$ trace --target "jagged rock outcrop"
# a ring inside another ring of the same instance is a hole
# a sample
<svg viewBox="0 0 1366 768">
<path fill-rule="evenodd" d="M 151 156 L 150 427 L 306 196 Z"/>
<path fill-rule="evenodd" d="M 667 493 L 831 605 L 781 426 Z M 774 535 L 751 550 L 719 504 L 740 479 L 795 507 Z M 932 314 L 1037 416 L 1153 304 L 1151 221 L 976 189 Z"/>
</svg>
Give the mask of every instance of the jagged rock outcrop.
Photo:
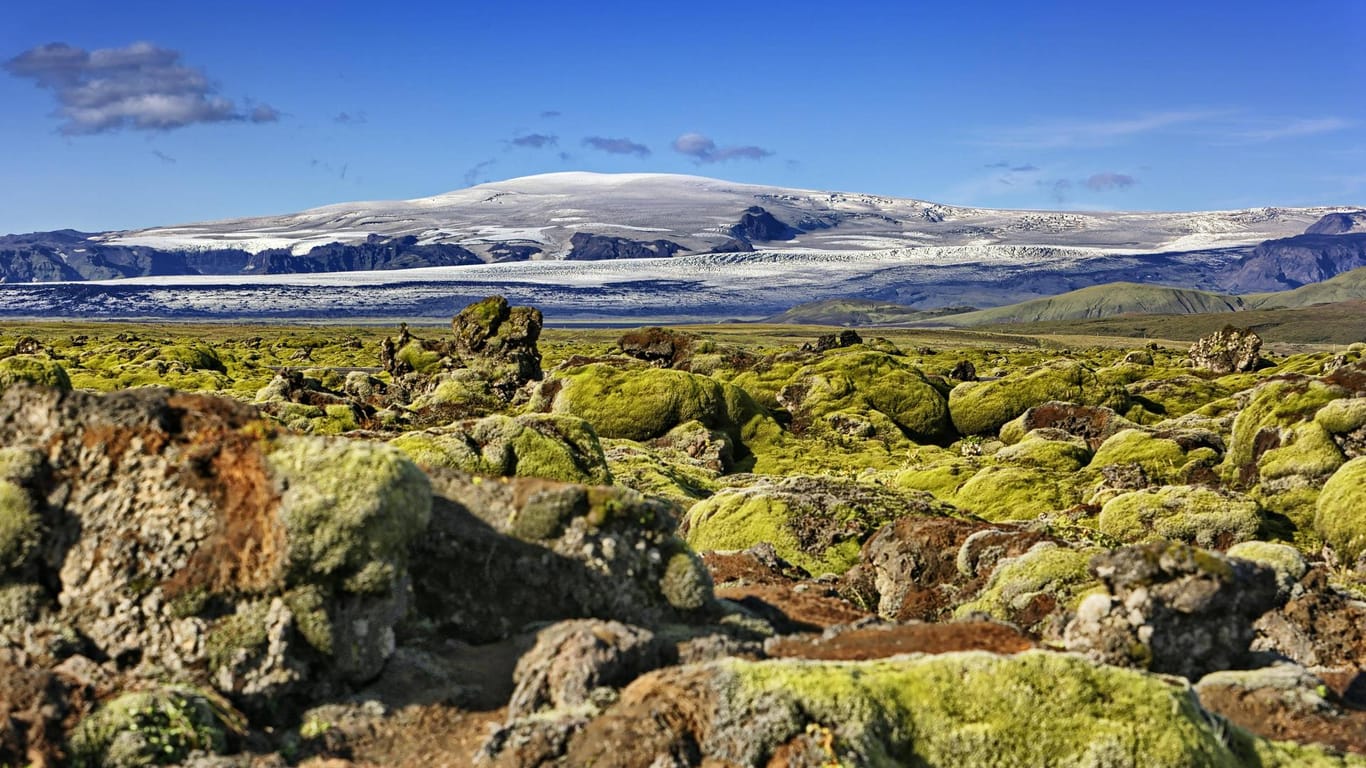
<svg viewBox="0 0 1366 768">
<path fill-rule="evenodd" d="M 407 547 L 426 526 L 432 497 L 425 477 L 395 449 L 371 444 L 274 434 L 255 409 L 232 401 L 151 389 L 102 396 L 17 386 L 0 395 L 0 445 L 4 445 L 4 516 L 20 523 L 0 572 L 5 595 L 24 607 L 0 618 L 0 638 L 34 658 L 55 662 L 78 654 L 105 661 L 126 674 L 194 676 L 247 703 L 304 694 L 324 695 L 332 686 L 374 678 L 394 647 L 393 627 L 407 611 Z"/>
<path fill-rule="evenodd" d="M 627 238 L 593 234 L 585 232 L 577 232 L 570 238 L 570 249 L 563 259 L 581 261 L 622 259 L 667 258 L 687 249 L 677 243 L 667 240 L 640 241 Z"/>
<path fill-rule="evenodd" d="M 1107 592 L 1086 596 L 1065 632 L 1066 647 L 1102 662 L 1179 675 L 1195 680 L 1211 672 L 1239 667 L 1244 662 L 1255 634 L 1253 623 L 1278 603 L 1276 576 L 1272 568 L 1187 545 L 1164 541 L 1118 549 L 1094 558 L 1091 568 L 1104 584 Z"/>
<path fill-rule="evenodd" d="M 735 239 L 746 242 L 788 241 L 794 238 L 802 232 L 779 220 L 763 207 L 751 206 L 741 216 L 738 222 L 730 228 L 730 233 Z"/>
<path fill-rule="evenodd" d="M 1220 331 L 1197 340 L 1190 349 L 1188 355 L 1195 367 L 1221 375 L 1255 370 L 1261 360 L 1260 351 L 1263 339 L 1250 329 L 1240 329 L 1229 325 Z"/>
</svg>

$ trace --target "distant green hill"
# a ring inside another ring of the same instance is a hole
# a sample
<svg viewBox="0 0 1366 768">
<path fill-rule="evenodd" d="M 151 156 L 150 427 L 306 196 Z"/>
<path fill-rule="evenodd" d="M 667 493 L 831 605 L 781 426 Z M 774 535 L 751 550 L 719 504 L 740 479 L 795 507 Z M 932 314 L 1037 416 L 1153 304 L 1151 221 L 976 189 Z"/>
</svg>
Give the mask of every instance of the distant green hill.
<svg viewBox="0 0 1366 768">
<path fill-rule="evenodd" d="M 1366 300 L 1366 267 L 1343 273 L 1322 282 L 1306 285 L 1296 289 L 1281 292 L 1244 296 L 1250 307 L 1269 309 L 1306 307 L 1318 304 L 1360 300 Z"/>
<path fill-rule="evenodd" d="M 971 307 L 958 307 L 929 310 L 918 310 L 908 306 L 882 301 L 853 298 L 838 298 L 800 304 L 780 314 L 766 319 L 765 322 L 792 324 L 852 326 L 914 323 L 930 320 L 952 314 L 958 314 L 970 311 Z"/>
<path fill-rule="evenodd" d="M 1130 314 L 1188 314 L 1239 311 L 1249 308 L 1243 298 L 1202 291 L 1132 283 L 1111 283 L 1077 290 L 1048 298 L 939 318 L 937 322 L 958 326 L 971 326 L 1095 319 Z"/>
</svg>

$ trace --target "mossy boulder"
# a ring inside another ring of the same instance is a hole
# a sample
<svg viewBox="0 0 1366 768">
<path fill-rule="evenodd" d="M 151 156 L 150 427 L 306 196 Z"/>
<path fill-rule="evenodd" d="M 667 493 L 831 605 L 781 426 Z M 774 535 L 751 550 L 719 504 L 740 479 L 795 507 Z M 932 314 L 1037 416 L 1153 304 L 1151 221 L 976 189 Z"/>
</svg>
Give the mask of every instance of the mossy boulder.
<svg viewBox="0 0 1366 768">
<path fill-rule="evenodd" d="M 406 433 L 390 442 L 420 465 L 446 467 L 478 474 L 537 477 L 594 484 L 609 484 L 612 479 L 597 435 L 585 420 L 567 416 L 533 414 L 514 417 L 495 415 L 476 420 L 457 422 L 445 427 Z"/>
<path fill-rule="evenodd" d="M 995 461 L 1066 473 L 1075 472 L 1088 464 L 1092 454 L 1085 440 L 1059 430 L 1036 429 L 1030 432 L 1021 440 L 994 453 Z"/>
<path fill-rule="evenodd" d="M 1171 376 L 1160 376 L 1142 379 L 1129 384 L 1126 388 L 1134 402 L 1154 414 L 1169 418 L 1177 417 L 1193 412 L 1210 403 L 1230 395 L 1233 391 L 1216 381 L 1186 374 Z"/>
<path fill-rule="evenodd" d="M 1315 414 L 1315 423 L 1327 431 L 1346 457 L 1351 458 L 1366 455 L 1366 397 L 1356 397 L 1331 401 Z"/>
<path fill-rule="evenodd" d="M 999 437 L 1006 444 L 1016 444 L 1032 431 L 1042 429 L 1055 430 L 1082 439 L 1091 450 L 1098 448 L 1106 439 L 1125 429 L 1134 428 L 1136 424 L 1103 406 L 1089 406 L 1053 401 L 1034 406 L 1001 427 Z"/>
<path fill-rule="evenodd" d="M 193 752 L 215 754 L 224 752 L 227 746 L 227 729 L 220 714 L 225 711 L 203 692 L 188 688 L 172 687 L 124 694 L 106 703 L 79 723 L 70 737 L 70 756 L 74 765 L 89 768 L 101 767 L 116 768 L 181 763 Z"/>
<path fill-rule="evenodd" d="M 952 502 L 959 508 L 993 521 L 1024 520 L 1064 510 L 1081 501 L 1081 492 L 1074 475 L 1041 466 L 1016 466 L 1002 464 L 982 468 L 965 481 L 951 497 Z M 904 485 L 909 480 L 903 477 L 898 481 Z"/>
<path fill-rule="evenodd" d="M 984 612 L 998 619 L 1015 622 L 1028 627 L 1036 627 L 1053 619 L 1057 611 L 1074 607 L 1084 593 L 1097 587 L 1100 581 L 1087 569 L 1090 559 L 1098 550 L 1075 549 L 1044 541 L 1018 557 L 1002 559 L 996 566 L 981 593 L 973 600 L 960 605 L 954 613 L 960 617 Z"/>
<path fill-rule="evenodd" d="M 1244 495 L 1196 486 L 1165 486 L 1160 488 L 1140 490 L 1121 494 L 1106 502 L 1098 517 L 1097 526 L 1101 532 L 1125 543 L 1136 543 L 1157 539 L 1167 539 L 1196 544 L 1202 547 L 1223 549 L 1237 543 L 1251 540 L 1255 537 L 1262 522 L 1259 505 Z"/>
<path fill-rule="evenodd" d="M 1297 375 L 1270 380 L 1256 387 L 1234 421 L 1224 468 L 1225 477 L 1231 482 L 1249 487 L 1260 481 L 1259 462 L 1267 452 L 1300 438 L 1293 428 L 1313 419 L 1319 410 L 1331 402 L 1349 396 L 1348 390 L 1319 379 Z"/>
<path fill-rule="evenodd" d="M 10 570 L 18 570 L 25 562 L 40 538 L 41 524 L 33 499 L 26 489 L 6 479 L 0 479 L 0 582 Z"/>
<path fill-rule="evenodd" d="M 1333 768 L 1366 764 L 1362 758 L 1258 738 L 1204 710 L 1190 686 L 1174 679 L 1096 664 L 1076 656 L 1036 650 L 1007 656 L 971 651 L 860 662 L 758 661 L 730 659 L 663 670 L 638 679 L 623 691 L 619 702 L 604 715 L 565 735 L 564 765 L 597 765 L 614 758 L 625 764 L 648 764 L 650 756 L 697 750 L 727 765 L 764 765 L 780 755 L 788 764 L 894 766 L 898 765 L 1021 768 L 1028 766 L 1144 766 L 1148 768 L 1235 768 L 1239 766 Z"/>
<path fill-rule="evenodd" d="M 0 359 L 0 390 L 22 381 L 44 386 L 67 390 L 72 388 L 71 381 L 65 368 L 55 361 L 45 356 L 35 355 L 15 355 Z"/>
<path fill-rule="evenodd" d="M 708 497 L 718 489 L 719 472 L 681 451 L 657 448 L 630 440 L 605 440 L 603 444 L 603 452 L 614 484 L 630 488 L 645 494 L 665 498 L 687 507 L 697 500 Z"/>
<path fill-rule="evenodd" d="M 1359 560 L 1366 552 L 1366 457 L 1358 457 L 1342 465 L 1326 482 L 1317 500 L 1314 527 L 1343 563 L 1352 564 Z"/>
<path fill-rule="evenodd" d="M 1221 459 L 1219 437 L 1211 433 L 1154 432 L 1142 429 L 1127 429 L 1117 433 L 1105 441 L 1096 451 L 1089 465 L 1092 470 L 1099 471 L 1109 467 L 1137 470 L 1142 484 L 1151 485 L 1180 484 L 1213 477 L 1213 469 Z"/>
<path fill-rule="evenodd" d="M 594 363 L 560 372 L 542 386 L 542 399 L 538 404 L 543 410 L 575 416 L 589 422 L 600 437 L 644 441 L 660 437 L 681 424 L 696 421 L 711 429 L 724 431 L 739 443 L 763 422 L 771 422 L 771 418 L 744 390 L 707 377 L 682 371 L 641 366 L 621 366 L 605 363 Z"/>
<path fill-rule="evenodd" d="M 827 573 L 842 574 L 857 563 L 862 543 L 885 524 L 905 514 L 945 516 L 958 514 L 952 506 L 935 500 L 928 494 L 913 491 L 899 492 L 876 486 L 831 478 L 798 476 L 776 481 L 762 481 L 745 488 L 726 488 L 690 508 L 682 530 L 689 545 L 697 550 L 740 550 L 762 543 L 772 544 L 780 557 L 817 575 Z"/>
<path fill-rule="evenodd" d="M 961 383 L 952 390 L 948 403 L 953 425 L 963 435 L 996 434 L 1004 424 L 1019 416 L 1031 407 L 1051 401 L 1061 401 L 1087 405 L 1102 405 L 1118 412 L 1126 411 L 1130 400 L 1122 387 L 1102 382 L 1091 368 L 1076 361 L 1062 360 L 1017 371 L 997 380 Z"/>
<path fill-rule="evenodd" d="M 1269 567 L 1275 572 L 1279 592 L 1283 600 L 1291 595 L 1295 585 L 1309 571 L 1309 565 L 1304 555 L 1296 548 L 1289 544 L 1254 540 L 1242 542 L 1231 547 L 1225 552 L 1228 557 L 1248 560 Z"/>
<path fill-rule="evenodd" d="M 157 357 L 167 362 L 176 363 L 192 369 L 214 371 L 226 373 L 227 369 L 217 352 L 207 344 L 199 341 L 190 343 L 163 345 L 157 349 Z"/>
<path fill-rule="evenodd" d="M 374 443 L 287 436 L 279 438 L 266 458 L 281 488 L 281 517 L 289 542 L 289 557 L 296 581 L 334 583 L 345 591 L 363 594 L 388 591 L 394 578 L 406 565 L 408 545 L 427 527 L 431 505 L 431 489 L 427 478 L 398 448 Z"/>
<path fill-rule="evenodd" d="M 796 429 L 823 425 L 839 430 L 840 424 L 829 425 L 829 417 L 839 415 L 849 422 L 862 422 L 868 425 L 864 437 L 907 438 L 918 443 L 942 442 L 952 431 L 946 400 L 919 369 L 909 365 L 902 358 L 881 352 L 861 350 L 824 356 L 797 371 L 777 395 L 778 401 L 791 412 Z M 886 419 L 868 418 L 874 414 Z"/>
</svg>

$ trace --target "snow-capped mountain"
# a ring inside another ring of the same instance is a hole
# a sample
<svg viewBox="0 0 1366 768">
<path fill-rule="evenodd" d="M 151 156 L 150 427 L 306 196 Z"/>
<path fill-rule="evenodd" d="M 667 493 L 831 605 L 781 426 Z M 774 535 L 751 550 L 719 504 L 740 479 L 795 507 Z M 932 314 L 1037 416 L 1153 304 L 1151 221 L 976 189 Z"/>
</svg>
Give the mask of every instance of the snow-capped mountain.
<svg viewBox="0 0 1366 768">
<path fill-rule="evenodd" d="M 509 180 L 408 201 L 337 204 L 294 214 L 95 234 L 68 231 L 0 237 L 0 316 L 237 317 L 441 316 L 491 292 L 542 307 L 549 315 L 675 319 L 773 315 L 803 301 L 858 296 L 930 308 L 955 305 L 998 306 L 1119 280 L 1234 293 L 1295 288 L 1366 264 L 1366 212 L 1354 207 L 1273 208 L 1191 213 L 1053 212 L 980 209 L 866 194 L 788 189 L 680 175 L 560 173 Z"/>
<path fill-rule="evenodd" d="M 286 215 L 228 220 L 114 233 L 99 238 L 103 243 L 171 250 L 239 249 L 253 254 L 270 249 L 287 249 L 296 256 L 328 243 L 360 244 L 375 235 L 387 239 L 413 237 L 417 245 L 456 245 L 486 261 L 572 259 L 587 235 L 645 244 L 674 243 L 673 253 L 699 253 L 740 248 L 791 251 L 863 251 L 922 246 L 1041 245 L 1132 250 L 1183 250 L 1242 245 L 1298 234 L 1324 216 L 1342 208 L 1272 208 L 1196 213 L 1086 213 L 979 209 L 860 193 L 814 191 L 745 184 L 685 175 L 566 172 L 524 177 L 412 200 L 337 204 Z"/>
</svg>

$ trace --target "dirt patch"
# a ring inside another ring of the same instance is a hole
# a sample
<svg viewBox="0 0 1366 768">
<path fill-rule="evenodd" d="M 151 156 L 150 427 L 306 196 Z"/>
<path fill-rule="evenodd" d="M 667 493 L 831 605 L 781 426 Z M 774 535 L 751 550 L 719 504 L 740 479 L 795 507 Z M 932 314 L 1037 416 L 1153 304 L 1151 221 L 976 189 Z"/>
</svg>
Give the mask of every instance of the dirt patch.
<svg viewBox="0 0 1366 768">
<path fill-rule="evenodd" d="M 1310 710 L 1289 700 L 1279 691 L 1272 689 L 1249 690 L 1235 686 L 1208 687 L 1202 687 L 1200 698 L 1204 706 L 1257 735 L 1272 739 L 1324 744 L 1343 751 L 1366 755 L 1366 709 L 1338 709 L 1334 711 Z"/>
<path fill-rule="evenodd" d="M 1007 625 L 975 621 L 938 624 L 918 623 L 863 627 L 838 633 L 832 637 L 814 636 L 794 636 L 777 638 L 767 644 L 766 651 L 771 657 L 778 657 L 844 661 L 877 659 L 910 653 L 943 653 L 971 650 L 981 650 L 1004 654 L 1018 653 L 1037 646 L 1018 630 Z"/>
</svg>

